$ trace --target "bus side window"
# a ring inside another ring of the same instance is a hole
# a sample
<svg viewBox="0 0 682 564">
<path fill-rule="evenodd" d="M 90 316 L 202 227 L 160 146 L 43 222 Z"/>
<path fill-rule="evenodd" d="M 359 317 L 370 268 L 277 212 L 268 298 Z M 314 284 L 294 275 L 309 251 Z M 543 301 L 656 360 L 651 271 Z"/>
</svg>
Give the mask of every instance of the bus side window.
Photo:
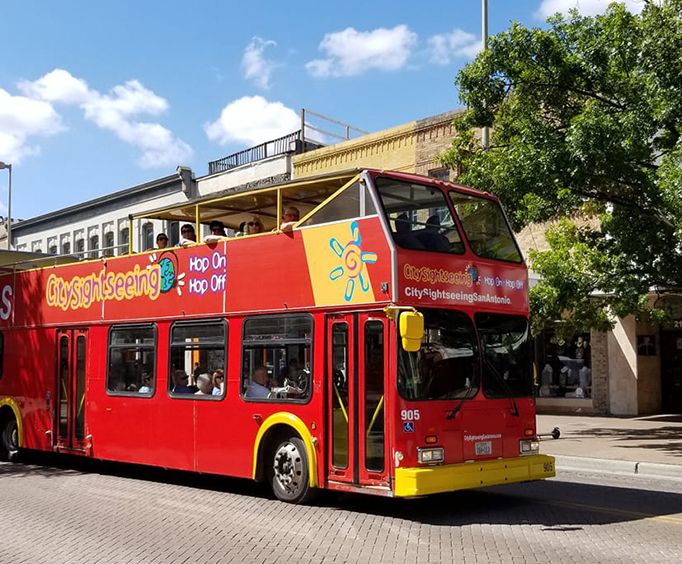
<svg viewBox="0 0 682 564">
<path fill-rule="evenodd" d="M 152 396 L 155 387 L 156 327 L 152 324 L 136 324 L 123 326 L 112 326 L 109 336 L 108 359 L 108 364 L 106 380 L 107 392 L 113 395 L 123 395 Z"/>
<path fill-rule="evenodd" d="M 242 367 L 242 394 L 245 399 L 261 401 L 275 400 L 286 401 L 308 401 L 312 388 L 312 336 L 313 324 L 311 316 L 304 314 L 295 315 L 261 316 L 248 318 L 244 321 Z"/>
<path fill-rule="evenodd" d="M 227 352 L 227 323 L 223 320 L 199 320 L 188 322 L 177 322 L 172 325 L 170 335 L 170 371 L 168 381 L 168 391 L 172 398 L 180 397 L 198 399 L 220 399 L 224 397 L 226 381 L 225 376 Z"/>
</svg>

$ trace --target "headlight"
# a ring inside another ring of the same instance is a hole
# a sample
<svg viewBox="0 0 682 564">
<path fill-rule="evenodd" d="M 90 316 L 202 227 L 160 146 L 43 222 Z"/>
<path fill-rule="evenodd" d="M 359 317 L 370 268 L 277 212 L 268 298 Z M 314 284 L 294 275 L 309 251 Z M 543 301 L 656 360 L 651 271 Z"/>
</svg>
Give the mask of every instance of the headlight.
<svg viewBox="0 0 682 564">
<path fill-rule="evenodd" d="M 444 460 L 444 448 L 418 448 L 418 462 L 421 464 L 431 464 L 442 463 Z"/>
<path fill-rule="evenodd" d="M 531 440 L 520 440 L 520 455 L 524 455 L 537 454 L 539 451 L 539 442 L 536 438 Z"/>
</svg>

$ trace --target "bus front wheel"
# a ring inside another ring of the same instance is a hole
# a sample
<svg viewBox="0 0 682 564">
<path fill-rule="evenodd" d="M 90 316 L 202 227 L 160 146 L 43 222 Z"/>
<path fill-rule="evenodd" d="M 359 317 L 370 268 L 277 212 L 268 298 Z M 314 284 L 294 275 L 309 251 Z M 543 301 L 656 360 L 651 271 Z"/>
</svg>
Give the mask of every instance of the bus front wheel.
<svg viewBox="0 0 682 564">
<path fill-rule="evenodd" d="M 289 437 L 275 443 L 269 467 L 269 480 L 274 494 L 280 500 L 291 503 L 303 503 L 312 497 L 313 491 L 309 483 L 309 463 L 305 443 L 299 437 Z"/>
<path fill-rule="evenodd" d="M 3 425 L 0 431 L 0 460 L 5 461 L 17 460 L 19 450 L 18 435 L 18 426 L 16 420 L 11 416 Z"/>
</svg>

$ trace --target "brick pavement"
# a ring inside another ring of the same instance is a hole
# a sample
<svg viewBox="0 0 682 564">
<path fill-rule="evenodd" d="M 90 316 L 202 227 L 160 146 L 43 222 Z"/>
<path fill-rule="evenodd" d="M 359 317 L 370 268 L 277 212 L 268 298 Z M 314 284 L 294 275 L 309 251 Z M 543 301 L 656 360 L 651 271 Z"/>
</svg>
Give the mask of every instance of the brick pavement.
<svg viewBox="0 0 682 564">
<path fill-rule="evenodd" d="M 679 493 L 639 492 L 604 486 L 579 486 L 556 481 L 450 494 L 419 500 L 397 500 L 356 496 L 325 496 L 314 506 L 294 506 L 277 502 L 251 482 L 144 469 L 134 469 L 88 464 L 85 470 L 0 464 L 0 563 L 82 563 L 337 562 L 609 562 L 669 562 L 682 560 L 682 487 Z"/>
</svg>

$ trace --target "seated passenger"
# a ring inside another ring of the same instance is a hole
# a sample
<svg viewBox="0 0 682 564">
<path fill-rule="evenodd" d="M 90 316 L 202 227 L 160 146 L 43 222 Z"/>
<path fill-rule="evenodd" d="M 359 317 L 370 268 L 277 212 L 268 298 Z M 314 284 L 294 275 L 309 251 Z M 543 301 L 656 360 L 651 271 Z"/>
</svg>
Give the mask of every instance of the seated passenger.
<svg viewBox="0 0 682 564">
<path fill-rule="evenodd" d="M 244 395 L 248 398 L 268 398 L 270 394 L 269 381 L 268 373 L 266 368 L 261 366 L 261 367 L 256 368 L 252 375 L 251 382 L 247 388 Z"/>
<path fill-rule="evenodd" d="M 215 220 L 210 223 L 210 229 L 211 233 L 204 238 L 204 242 L 214 242 L 228 236 L 227 235 L 224 225 L 221 221 Z"/>
<path fill-rule="evenodd" d="M 195 395 L 212 395 L 212 389 L 213 387 L 211 377 L 206 373 L 202 373 L 197 377 L 196 382 L 198 389 L 195 393 Z"/>
<path fill-rule="evenodd" d="M 193 225 L 189 224 L 184 224 L 181 228 L 181 237 L 179 243 L 180 246 L 187 246 L 196 243 L 196 235 L 195 230 Z"/>
<path fill-rule="evenodd" d="M 240 237 L 245 235 L 246 221 L 242 221 L 239 226 L 238 230 L 235 234 L 235 237 Z"/>
<path fill-rule="evenodd" d="M 264 228 L 262 223 L 260 219 L 256 216 L 252 216 L 252 218 L 246 223 L 245 228 L 245 235 L 249 235 L 256 234 L 264 232 Z"/>
<path fill-rule="evenodd" d="M 395 226 L 394 239 L 397 244 L 405 248 L 414 249 L 422 249 L 423 247 L 417 240 L 411 229 L 411 224 L 406 213 L 401 213 L 394 221 Z"/>
<path fill-rule="evenodd" d="M 285 208 L 283 213 L 282 222 L 279 228 L 283 231 L 290 231 L 293 227 L 293 225 L 299 221 L 300 217 L 300 213 L 298 208 L 292 206 Z"/>
<path fill-rule="evenodd" d="M 225 387 L 225 382 L 224 373 L 222 369 L 218 369 L 213 372 L 212 381 L 213 384 L 212 395 L 217 396 L 223 396 Z"/>
<path fill-rule="evenodd" d="M 189 380 L 189 376 L 182 369 L 174 370 L 173 377 L 173 381 L 174 385 L 171 391 L 173 393 L 179 393 L 190 394 L 195 391 L 188 385 Z"/>
<path fill-rule="evenodd" d="M 164 233 L 159 233 L 156 238 L 156 241 L 157 249 L 165 249 L 168 245 L 168 238 L 166 234 Z"/>
<path fill-rule="evenodd" d="M 427 220 L 425 228 L 417 233 L 416 234 L 416 238 L 425 250 L 438 251 L 450 251 L 450 245 L 448 239 L 440 231 L 440 218 L 436 215 L 432 215 Z"/>
<path fill-rule="evenodd" d="M 151 374 L 147 371 L 143 371 L 141 376 L 142 384 L 138 390 L 138 392 L 143 393 L 151 393 L 153 390 L 153 378 Z"/>
</svg>

